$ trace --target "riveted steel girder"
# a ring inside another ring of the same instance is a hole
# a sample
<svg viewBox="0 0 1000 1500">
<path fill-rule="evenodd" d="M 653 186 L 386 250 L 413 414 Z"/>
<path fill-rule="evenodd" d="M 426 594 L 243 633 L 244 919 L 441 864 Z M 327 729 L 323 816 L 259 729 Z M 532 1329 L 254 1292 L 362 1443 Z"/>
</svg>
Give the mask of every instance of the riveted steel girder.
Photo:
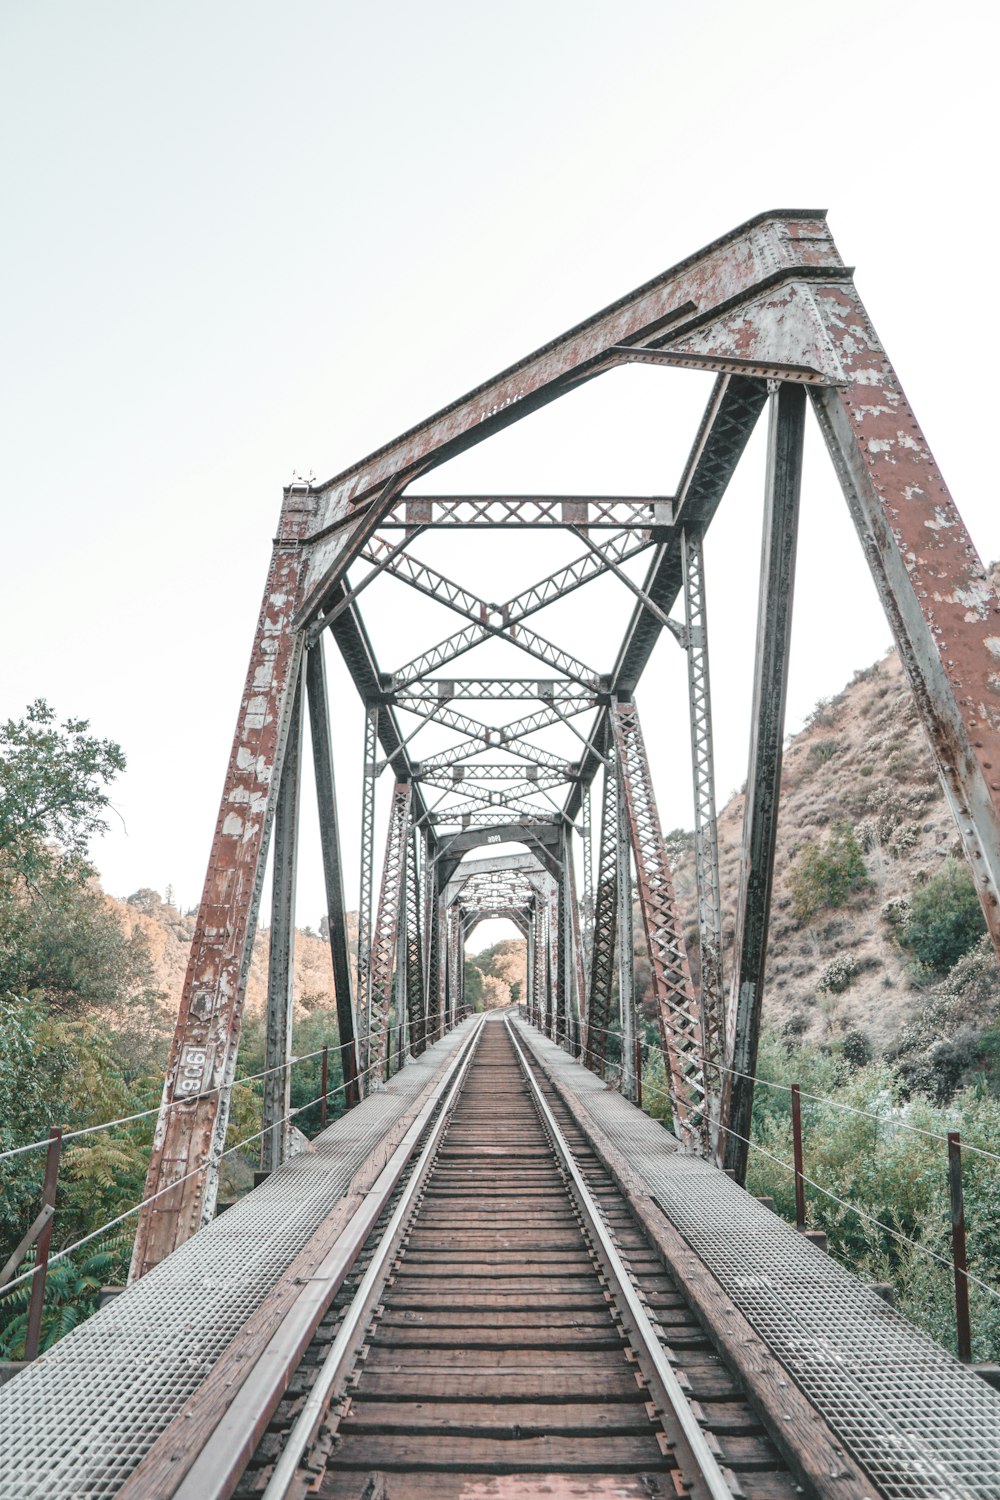
<svg viewBox="0 0 1000 1500">
<path fill-rule="evenodd" d="M 598 853 L 591 963 L 584 1024 L 584 1061 L 604 1078 L 606 1071 L 607 1035 L 610 1026 L 618 915 L 618 778 L 615 764 L 606 764 L 604 773 L 600 838 Z"/>
<path fill-rule="evenodd" d="M 514 526 L 522 528 L 563 527 L 573 524 L 597 528 L 643 527 L 668 527 L 672 519 L 672 501 L 671 497 L 555 496 L 508 495 L 442 496 L 408 494 L 380 519 L 379 529 L 407 530 L 441 527 L 456 528 Z"/>
<path fill-rule="evenodd" d="M 718 1111 L 721 1106 L 721 1068 L 725 1060 L 726 1043 L 722 924 L 708 648 L 708 629 L 702 540 L 685 535 L 682 541 L 688 680 L 694 796 L 696 886 L 698 899 L 699 935 L 699 998 L 710 1116 L 709 1128 L 713 1150 L 718 1138 Z"/>
<path fill-rule="evenodd" d="M 280 777 L 302 651 L 302 638 L 291 629 L 291 617 L 305 571 L 304 537 L 312 522 L 313 498 L 290 492 L 285 497 L 254 639 L 179 1010 L 154 1137 L 130 1272 L 134 1279 L 159 1262 L 212 1217 L 217 1189 L 217 1164 L 224 1145 L 246 987 L 274 806 L 273 787 Z"/>
<path fill-rule="evenodd" d="M 635 704 L 617 704 L 611 711 L 635 867 L 640 907 L 652 971 L 652 982 L 662 1037 L 676 1134 L 693 1149 L 704 1151 L 707 1146 L 707 1105 L 703 1058 L 704 1050 L 700 1015 L 693 989 L 669 865 L 655 801 L 644 743 Z M 625 1067 L 631 1066 L 626 1046 Z"/>
<path fill-rule="evenodd" d="M 409 1048 L 414 1055 L 420 1055 L 426 1044 L 426 1011 L 423 951 L 421 887 L 418 854 L 418 832 L 411 822 L 406 841 L 405 902 L 406 996 Z"/>
<path fill-rule="evenodd" d="M 376 758 L 378 710 L 373 702 L 366 705 L 365 722 L 363 775 L 362 782 L 359 901 L 357 960 L 357 1009 L 363 1089 L 367 1091 L 372 1075 L 370 1071 L 371 991 L 371 960 L 374 872 L 374 838 L 375 794 L 378 766 Z"/>
<path fill-rule="evenodd" d="M 380 894 L 372 942 L 370 984 L 368 1061 L 373 1081 L 381 1078 L 386 1062 L 389 1037 L 389 1013 L 392 1002 L 392 979 L 396 955 L 405 873 L 407 835 L 409 830 L 411 790 L 409 783 L 397 783 L 394 788 L 382 870 Z"/>
</svg>

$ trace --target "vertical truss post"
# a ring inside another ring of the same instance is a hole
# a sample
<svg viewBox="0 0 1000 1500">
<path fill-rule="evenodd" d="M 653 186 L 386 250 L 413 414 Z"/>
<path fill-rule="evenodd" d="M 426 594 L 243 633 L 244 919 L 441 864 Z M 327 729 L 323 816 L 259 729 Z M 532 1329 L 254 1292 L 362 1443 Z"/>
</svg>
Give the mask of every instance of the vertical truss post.
<svg viewBox="0 0 1000 1500">
<path fill-rule="evenodd" d="M 427 929 L 426 1039 L 429 1044 L 437 1041 L 442 1034 L 441 931 L 440 901 L 438 887 L 438 867 L 435 859 L 425 873 L 429 894 L 429 913 Z"/>
<path fill-rule="evenodd" d="M 361 1067 L 364 1072 L 366 1092 L 370 1085 L 371 971 L 372 919 L 373 912 L 375 792 L 377 777 L 377 737 L 378 705 L 370 702 L 366 705 L 362 796 L 361 839 L 357 963 L 357 1014 L 360 1044 L 359 1053 Z"/>
<path fill-rule="evenodd" d="M 572 947 L 570 934 L 569 895 L 569 869 L 565 833 L 561 841 L 562 856 L 558 881 L 557 912 L 558 934 L 558 960 L 555 1020 L 555 1037 L 563 1045 L 572 1050 Z"/>
<path fill-rule="evenodd" d="M 427 828 L 420 828 L 420 891 L 421 913 L 421 941 L 423 960 L 423 979 L 425 998 L 425 1038 L 434 1039 L 430 1019 L 433 1009 L 433 930 L 436 905 L 436 859 L 432 854 L 430 836 Z"/>
<path fill-rule="evenodd" d="M 539 1030 L 544 1030 L 546 1023 L 546 992 L 548 949 L 547 920 L 548 902 L 540 894 L 536 898 L 535 929 L 535 966 L 534 983 L 535 1005 L 534 1023 Z"/>
<path fill-rule="evenodd" d="M 287 1158 L 290 1139 L 291 1058 L 293 1033 L 295 903 L 302 746 L 303 695 L 301 676 L 294 694 L 286 752 L 279 782 L 272 852 L 272 904 L 269 948 L 263 1098 L 261 1153 L 261 1170 L 272 1171 Z"/>
<path fill-rule="evenodd" d="M 409 867 L 408 850 L 410 841 L 408 829 L 404 834 L 400 879 L 399 904 L 395 959 L 395 972 L 392 984 L 392 1014 L 395 1019 L 394 1029 L 397 1054 L 397 1069 L 402 1066 L 403 1057 L 410 1057 L 410 1031 L 407 1001 L 409 985 L 408 978 L 408 897 Z M 390 1077 L 394 1031 L 390 1030 L 387 1046 L 386 1081 Z"/>
<path fill-rule="evenodd" d="M 526 939 L 525 1009 L 528 1021 L 533 1025 L 535 1014 L 535 946 L 537 899 L 531 905 L 528 920 Z"/>
<path fill-rule="evenodd" d="M 583 942 L 582 957 L 585 970 L 589 971 L 592 959 L 594 923 L 594 875 L 592 809 L 592 788 L 589 782 L 583 790 L 581 802 L 583 849 L 582 937 Z"/>
<path fill-rule="evenodd" d="M 560 915 L 561 879 L 558 879 L 549 897 L 548 908 L 548 979 L 546 995 L 546 1033 L 554 1041 L 559 1041 L 559 1020 L 563 986 L 560 968 Z"/>
<path fill-rule="evenodd" d="M 725 1074 L 722 1125 L 729 1133 L 725 1145 L 725 1164 L 742 1183 L 746 1173 L 765 968 L 779 799 L 803 447 L 806 393 L 801 385 L 785 382 L 772 393 L 770 418 L 750 752 L 746 790 L 735 944 L 735 962 L 729 1008 L 727 1046 L 730 1073 Z"/>
<path fill-rule="evenodd" d="M 611 1023 L 611 1007 L 615 962 L 615 949 L 618 921 L 619 830 L 617 772 L 610 756 L 604 769 L 602 810 L 590 971 L 584 1032 L 585 1062 L 604 1078 L 606 1074 L 606 1053 L 608 1029 Z"/>
<path fill-rule="evenodd" d="M 377 917 L 373 935 L 370 972 L 370 1008 L 369 1053 L 372 1081 L 381 1079 L 387 1060 L 389 1015 L 392 998 L 392 985 L 405 872 L 405 847 L 409 818 L 411 794 L 410 782 L 395 784 L 386 842 Z"/>
<path fill-rule="evenodd" d="M 458 1022 L 463 1001 L 463 963 L 464 949 L 461 913 L 457 904 L 453 903 L 448 912 L 447 965 L 447 993 L 446 1026 L 448 1030 Z"/>
<path fill-rule="evenodd" d="M 572 1054 L 575 1058 L 580 1055 L 581 1039 L 581 1021 L 586 1002 L 585 997 L 584 957 L 581 934 L 580 911 L 576 890 L 576 881 L 571 830 L 567 829 L 565 840 L 566 846 L 566 873 L 568 910 L 569 968 L 570 975 L 569 986 L 570 1003 L 569 1010 L 569 1028 Z"/>
<path fill-rule="evenodd" d="M 634 970 L 633 895 L 631 848 L 626 801 L 621 778 L 620 757 L 616 757 L 616 777 L 618 784 L 612 806 L 615 823 L 615 865 L 614 886 L 617 914 L 620 1044 L 620 1086 L 623 1094 L 634 1102 L 637 1094 L 635 1067 L 636 1007 Z M 602 1054 L 602 1077 L 605 1071 L 605 1060 Z"/>
<path fill-rule="evenodd" d="M 291 489 L 285 495 L 250 658 L 168 1065 L 144 1194 L 147 1204 L 139 1216 L 130 1277 L 139 1278 L 212 1218 L 217 1190 L 217 1164 L 224 1146 L 246 987 L 275 801 L 303 641 L 291 625 L 305 570 L 304 538 L 313 523 L 314 496 Z"/>
<path fill-rule="evenodd" d="M 420 877 L 417 846 L 418 836 L 416 829 L 411 826 L 406 845 L 405 910 L 405 964 L 406 992 L 405 996 L 409 1049 L 417 1056 L 424 1050 L 426 1043 L 426 1017 L 422 930 L 423 919 Z"/>
<path fill-rule="evenodd" d="M 359 1098 L 355 1018 L 343 880 L 343 864 L 339 832 L 338 811 L 330 733 L 328 694 L 322 644 L 318 641 L 306 654 L 306 671 L 312 748 L 319 815 L 319 824 L 327 907 L 327 917 L 337 1011 L 341 1066 L 347 1107 L 355 1105 Z"/>
<path fill-rule="evenodd" d="M 675 1132 L 691 1149 L 705 1151 L 708 1137 L 703 1064 L 703 1046 L 700 1013 L 694 994 L 640 723 L 634 703 L 617 703 L 611 711 L 624 795 L 625 806 L 636 869 L 637 885 L 669 1082 Z"/>
<path fill-rule="evenodd" d="M 703 548 L 701 540 L 685 531 L 682 535 L 682 555 L 694 798 L 696 875 L 700 942 L 700 1003 L 710 1140 L 713 1151 L 717 1145 L 721 1102 L 721 1085 L 725 1046 L 725 998 L 723 968 L 722 926 L 709 667 Z"/>
</svg>

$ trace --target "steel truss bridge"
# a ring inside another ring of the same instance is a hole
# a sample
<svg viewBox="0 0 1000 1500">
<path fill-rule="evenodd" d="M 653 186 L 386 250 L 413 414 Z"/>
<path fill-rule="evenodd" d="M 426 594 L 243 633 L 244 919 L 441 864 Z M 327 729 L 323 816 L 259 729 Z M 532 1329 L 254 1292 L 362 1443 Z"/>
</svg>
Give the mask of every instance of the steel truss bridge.
<svg viewBox="0 0 1000 1500">
<path fill-rule="evenodd" d="M 154 1142 L 128 1290 L 0 1393 L 0 1491 L 5 1496 L 458 1495 L 876 1496 L 1000 1496 L 1000 1397 L 744 1191 L 773 876 L 804 432 L 812 406 L 883 604 L 973 870 L 993 942 L 1000 945 L 1000 604 L 819 211 L 764 213 L 589 319 L 325 483 L 293 483 L 285 491 L 223 791 Z M 432 470 L 584 383 L 634 363 L 714 373 L 715 381 L 675 495 L 436 494 Z M 734 944 L 723 954 L 703 539 L 759 419 L 767 422 L 765 494 L 749 761 Z M 303 1153 L 289 1156 L 295 866 L 308 713 L 347 1112 Z M 692 980 L 637 702 L 642 673 L 664 629 L 684 655 L 694 795 L 699 964 Z M 273 870 L 261 1185 L 220 1217 L 215 1209 L 248 971 L 269 851 Z M 324 648 L 333 640 L 364 704 L 357 961 L 349 950 L 331 701 Z M 465 942 L 478 922 L 508 916 L 528 943 L 523 1016 L 472 1016 L 463 991 Z M 611 659 L 582 661 L 544 614 L 600 578 L 628 593 L 632 614 Z M 673 1124 L 671 1136 L 638 1109 L 633 913 L 645 933 Z M 389 578 L 438 608 L 441 634 L 415 657 L 403 635 L 389 663 L 377 659 L 362 596 Z M 508 599 L 490 598 L 489 541 L 523 531 L 562 537 L 561 564 Z M 461 534 L 456 578 L 425 561 L 429 538 Z M 392 783 L 387 827 L 375 826 L 379 778 Z"/>
</svg>

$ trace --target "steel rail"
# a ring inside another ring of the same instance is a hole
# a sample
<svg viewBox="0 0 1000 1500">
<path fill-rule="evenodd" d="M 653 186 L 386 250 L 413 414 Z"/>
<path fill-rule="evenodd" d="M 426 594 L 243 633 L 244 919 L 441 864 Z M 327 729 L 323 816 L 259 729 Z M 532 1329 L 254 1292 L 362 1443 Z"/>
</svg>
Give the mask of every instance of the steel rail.
<svg viewBox="0 0 1000 1500">
<path fill-rule="evenodd" d="M 424 1177 L 480 1037 L 483 1023 L 481 1019 L 457 1052 L 341 1236 L 304 1286 L 302 1293 L 258 1358 L 205 1445 L 173 1492 L 173 1500 L 229 1500 L 240 1479 L 309 1342 L 393 1194 L 441 1099 L 445 1101 L 368 1270 L 349 1309 L 326 1363 L 321 1369 L 313 1393 L 322 1385 L 329 1360 L 345 1347 L 341 1335 L 350 1326 L 356 1334 L 376 1281 L 375 1268 L 383 1265 L 399 1237 L 399 1227 Z M 274 1488 L 276 1475 L 287 1470 L 280 1461 L 266 1493 L 269 1500 L 287 1491 Z M 301 1433 L 301 1418 L 288 1437 L 292 1446 Z M 314 1410 L 312 1394 L 303 1413 Z"/>
<path fill-rule="evenodd" d="M 529 1064 L 527 1055 L 509 1020 L 505 1017 L 505 1024 L 553 1147 L 570 1181 L 573 1195 L 612 1287 L 622 1324 L 637 1354 L 657 1405 L 673 1430 L 665 1429 L 668 1440 L 676 1444 L 693 1500 L 735 1500 L 735 1496 L 669 1363 L 628 1271 L 607 1228 L 600 1209 L 576 1163 L 570 1147 Z M 277 1500 L 268 1493 L 264 1500 Z"/>
<path fill-rule="evenodd" d="M 372 1311 L 382 1291 L 389 1263 L 395 1254 L 457 1100 L 483 1028 L 484 1015 L 436 1093 L 439 1098 L 448 1079 L 453 1079 L 444 1102 L 350 1306 L 346 1309 L 341 1325 L 277 1460 L 261 1500 L 281 1500 L 290 1494 L 303 1457 L 311 1444 L 339 1385 L 350 1374 Z"/>
</svg>

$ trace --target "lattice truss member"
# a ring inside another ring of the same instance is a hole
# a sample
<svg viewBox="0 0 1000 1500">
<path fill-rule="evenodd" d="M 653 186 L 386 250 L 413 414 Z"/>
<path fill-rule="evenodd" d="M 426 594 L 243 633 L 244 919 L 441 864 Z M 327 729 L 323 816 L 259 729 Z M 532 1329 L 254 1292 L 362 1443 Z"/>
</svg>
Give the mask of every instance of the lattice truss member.
<svg viewBox="0 0 1000 1500">
<path fill-rule="evenodd" d="M 383 1078 L 394 1026 L 397 1052 L 418 1051 L 463 1013 L 464 940 L 487 917 L 508 916 L 527 939 L 526 1001 L 530 1018 L 633 1093 L 641 1005 L 659 1020 L 675 1128 L 687 1146 L 744 1173 L 772 885 L 805 411 L 811 402 L 884 605 L 977 879 L 991 935 L 1000 935 L 1000 693 L 995 663 L 997 599 L 820 212 L 782 211 L 761 215 L 614 304 L 327 482 L 286 489 L 236 728 L 153 1149 L 132 1274 L 145 1273 L 211 1216 L 235 1070 L 247 973 L 269 847 L 274 849 L 267 1067 L 275 1071 L 265 1121 L 272 1165 L 286 1148 L 298 783 L 307 729 L 314 763 L 341 1048 L 350 1101 Z M 674 494 L 457 494 L 430 482 L 432 470 L 585 383 L 633 363 L 713 373 L 714 384 Z M 734 941 L 724 970 L 715 810 L 704 539 L 753 430 L 766 408 L 768 437 L 750 749 Z M 687 695 L 669 719 L 690 727 L 700 956 L 692 982 L 654 790 L 659 745 L 644 741 L 639 718 L 653 646 L 666 629 L 685 659 Z M 346 780 L 362 826 L 357 955 L 351 955 L 336 799 Z M 568 629 L 564 601 L 580 592 L 580 621 L 599 595 L 602 622 L 620 614 L 620 633 Z M 653 967 L 650 994 L 634 996 L 633 900 Z M 347 765 L 344 724 L 355 723 L 357 762 Z M 324 648 L 338 650 L 344 670 L 327 680 Z"/>
</svg>

